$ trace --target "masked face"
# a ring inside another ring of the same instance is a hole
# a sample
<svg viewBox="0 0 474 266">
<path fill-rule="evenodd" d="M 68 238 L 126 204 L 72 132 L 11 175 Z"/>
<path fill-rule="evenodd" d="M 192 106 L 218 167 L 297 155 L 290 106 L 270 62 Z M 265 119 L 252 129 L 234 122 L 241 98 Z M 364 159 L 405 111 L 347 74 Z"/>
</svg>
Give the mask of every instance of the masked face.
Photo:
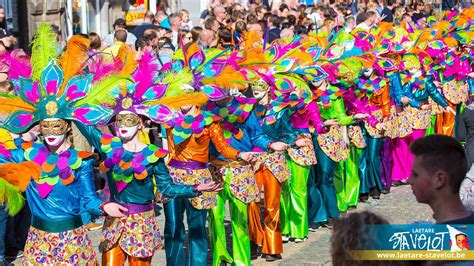
<svg viewBox="0 0 474 266">
<path fill-rule="evenodd" d="M 416 77 L 422 76 L 420 75 L 422 74 L 421 70 L 416 69 L 414 68 L 415 69 L 410 69 L 409 73 L 413 76 Z"/>
<path fill-rule="evenodd" d="M 65 120 L 59 119 L 46 119 L 39 122 L 40 129 L 39 129 L 44 138 L 46 143 L 50 146 L 57 146 L 61 145 L 64 141 L 67 133 L 69 129 L 69 125 Z"/>
<path fill-rule="evenodd" d="M 236 97 L 244 97 L 244 95 L 238 90 L 240 89 L 233 88 L 235 89 L 230 89 L 229 93 L 230 93 L 231 96 Z"/>
<path fill-rule="evenodd" d="M 138 127 L 140 123 L 140 119 L 139 116 L 133 113 L 129 112 L 121 112 L 116 116 L 116 120 L 115 124 L 117 131 L 118 135 L 123 139 L 130 139 L 134 137 L 138 131 Z"/>
<path fill-rule="evenodd" d="M 371 76 L 373 72 L 373 68 L 369 68 L 365 70 L 363 75 L 366 77 L 370 77 Z"/>
<path fill-rule="evenodd" d="M 253 85 L 252 90 L 254 98 L 258 99 L 262 99 L 267 93 L 269 89 L 269 85 L 265 82 L 263 80 L 259 80 L 261 81 L 258 81 Z"/>
</svg>

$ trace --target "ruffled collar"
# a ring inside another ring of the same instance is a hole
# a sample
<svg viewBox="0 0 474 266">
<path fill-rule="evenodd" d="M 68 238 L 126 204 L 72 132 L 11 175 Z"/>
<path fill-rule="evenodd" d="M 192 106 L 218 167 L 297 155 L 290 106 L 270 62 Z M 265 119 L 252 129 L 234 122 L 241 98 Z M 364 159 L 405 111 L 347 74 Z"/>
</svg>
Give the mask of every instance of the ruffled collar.
<svg viewBox="0 0 474 266">
<path fill-rule="evenodd" d="M 175 145 L 178 145 L 187 139 L 194 134 L 198 135 L 202 133 L 205 127 L 209 125 L 214 122 L 219 121 L 219 117 L 208 111 L 201 111 L 201 113 L 195 116 L 191 115 L 181 116 L 175 119 L 168 121 L 165 125 L 172 129 L 173 138 Z"/>
<path fill-rule="evenodd" d="M 358 87 L 363 91 L 369 93 L 367 94 L 372 94 L 380 91 L 381 88 L 385 87 L 387 83 L 385 79 L 380 77 L 370 78 L 364 78 L 360 77 L 358 81 Z"/>
<path fill-rule="evenodd" d="M 61 183 L 66 186 L 72 183 L 75 178 L 73 170 L 78 169 L 81 165 L 83 159 L 90 157 L 93 153 L 78 150 L 70 148 L 59 153 L 51 152 L 49 150 L 45 144 L 37 142 L 34 143 L 30 142 L 24 142 L 20 145 L 24 151 L 24 159 L 37 163 L 41 168 L 41 176 L 35 180 L 41 198 L 45 198 L 52 190 L 55 185 L 61 180 Z"/>
<path fill-rule="evenodd" d="M 165 157 L 169 152 L 154 145 L 147 145 L 141 152 L 131 152 L 124 149 L 122 140 L 120 138 L 109 135 L 104 135 L 101 139 L 101 150 L 106 154 L 106 158 L 100 165 L 101 171 L 106 172 L 112 170 L 112 178 L 114 179 L 118 192 L 121 192 L 133 179 L 142 180 L 148 176 L 148 172 L 146 168 L 147 165 L 157 162 L 161 158 Z"/>
<path fill-rule="evenodd" d="M 250 98 L 240 97 L 236 97 L 226 105 L 219 105 L 214 102 L 210 102 L 206 105 L 205 109 L 215 115 L 221 117 L 220 123 L 223 129 L 223 134 L 229 144 L 233 136 L 236 139 L 240 139 L 243 137 L 243 133 L 240 128 L 252 111 L 256 102 L 256 99 Z"/>
</svg>

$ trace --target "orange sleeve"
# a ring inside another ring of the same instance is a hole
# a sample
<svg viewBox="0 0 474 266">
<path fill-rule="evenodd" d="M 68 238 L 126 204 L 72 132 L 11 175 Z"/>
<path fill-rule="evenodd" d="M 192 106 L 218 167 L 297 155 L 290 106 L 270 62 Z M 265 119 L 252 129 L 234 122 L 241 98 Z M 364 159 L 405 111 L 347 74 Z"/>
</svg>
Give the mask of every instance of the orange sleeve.
<svg viewBox="0 0 474 266">
<path fill-rule="evenodd" d="M 211 140 L 219 153 L 223 156 L 228 159 L 236 160 L 239 153 L 239 151 L 230 146 L 226 141 L 226 140 L 223 135 L 223 133 L 221 127 L 218 123 L 214 122 L 209 127 L 210 132 Z"/>
</svg>

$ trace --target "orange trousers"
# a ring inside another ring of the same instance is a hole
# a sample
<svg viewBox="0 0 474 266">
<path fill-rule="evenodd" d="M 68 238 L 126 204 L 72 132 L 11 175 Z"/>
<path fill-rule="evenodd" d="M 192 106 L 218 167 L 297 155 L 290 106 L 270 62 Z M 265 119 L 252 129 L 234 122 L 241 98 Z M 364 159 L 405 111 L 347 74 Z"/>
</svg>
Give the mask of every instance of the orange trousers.
<svg viewBox="0 0 474 266">
<path fill-rule="evenodd" d="M 102 266 L 124 266 L 128 257 L 128 265 L 131 266 L 150 266 L 151 264 L 152 257 L 141 258 L 135 257 L 130 256 L 124 252 L 118 244 L 108 251 L 103 253 L 102 256 Z"/>
<path fill-rule="evenodd" d="M 454 127 L 456 116 L 450 113 L 442 112 L 444 113 L 437 114 L 436 120 L 435 133 L 450 136 L 454 136 Z M 457 107 L 457 106 L 449 102 L 448 101 L 448 105 L 454 109 L 455 111 Z"/>
<path fill-rule="evenodd" d="M 262 229 L 260 209 L 261 203 L 259 202 L 253 202 L 248 205 L 248 211 L 249 233 L 250 240 L 257 244 L 262 246 L 262 254 L 270 254 L 273 255 L 283 253 L 282 237 L 280 219 L 280 200 L 282 185 L 267 168 L 264 166 L 255 173 L 256 182 L 261 192 L 262 185 L 264 189 L 264 225 Z"/>
</svg>

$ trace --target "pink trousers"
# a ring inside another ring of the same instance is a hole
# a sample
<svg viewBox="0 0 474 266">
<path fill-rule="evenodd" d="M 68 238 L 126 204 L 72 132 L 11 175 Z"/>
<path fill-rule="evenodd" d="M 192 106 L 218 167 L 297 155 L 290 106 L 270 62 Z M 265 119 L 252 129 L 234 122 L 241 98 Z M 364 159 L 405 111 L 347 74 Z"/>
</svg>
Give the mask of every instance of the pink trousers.
<svg viewBox="0 0 474 266">
<path fill-rule="evenodd" d="M 403 138 L 397 138 L 392 140 L 392 151 L 391 155 L 393 160 L 392 169 L 392 181 L 405 181 L 410 175 L 411 170 L 414 158 L 410 151 L 409 146 L 416 140 L 424 136 L 426 132 L 426 129 L 419 129 L 417 130 L 413 130 L 412 134 Z"/>
</svg>

